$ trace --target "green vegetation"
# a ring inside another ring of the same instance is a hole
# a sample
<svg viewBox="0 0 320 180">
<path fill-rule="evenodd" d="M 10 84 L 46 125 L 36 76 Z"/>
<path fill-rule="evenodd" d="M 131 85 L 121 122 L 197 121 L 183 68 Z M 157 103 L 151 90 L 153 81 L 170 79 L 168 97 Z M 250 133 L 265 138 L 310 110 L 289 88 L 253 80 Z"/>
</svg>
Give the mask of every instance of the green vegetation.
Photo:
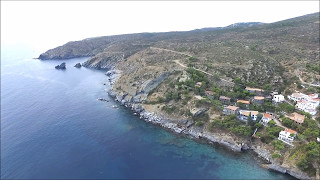
<svg viewBox="0 0 320 180">
<path fill-rule="evenodd" d="M 279 107 L 276 107 L 276 111 L 279 112 L 283 111 L 289 113 L 290 113 L 294 112 L 295 108 L 296 107 L 287 103 L 281 103 L 277 106 Z"/>
<path fill-rule="evenodd" d="M 297 163 L 297 165 L 300 169 L 305 171 L 308 170 L 313 169 L 313 164 L 320 164 L 320 144 L 313 141 L 310 141 L 306 146 L 302 147 L 304 152 L 305 152 L 304 154 Z"/>
<path fill-rule="evenodd" d="M 242 136 L 249 137 L 252 135 L 253 131 L 251 127 L 243 124 L 237 120 L 235 115 L 230 115 L 232 116 L 228 116 L 223 119 L 218 118 L 211 122 L 209 126 L 209 130 L 213 130 L 214 128 L 215 127 L 223 129 L 227 129 L 231 131 L 231 132 Z"/>
<path fill-rule="evenodd" d="M 273 140 L 275 141 L 271 141 L 273 142 L 271 143 L 274 147 L 276 150 L 282 150 L 286 147 L 285 146 L 283 142 L 279 140 Z"/>
<path fill-rule="evenodd" d="M 275 153 L 274 153 L 270 156 L 274 159 L 278 159 L 282 157 L 281 154 Z"/>
<path fill-rule="evenodd" d="M 307 69 L 310 70 L 314 71 L 318 73 L 320 72 L 320 65 L 319 64 L 315 64 L 307 63 L 306 66 Z"/>
</svg>

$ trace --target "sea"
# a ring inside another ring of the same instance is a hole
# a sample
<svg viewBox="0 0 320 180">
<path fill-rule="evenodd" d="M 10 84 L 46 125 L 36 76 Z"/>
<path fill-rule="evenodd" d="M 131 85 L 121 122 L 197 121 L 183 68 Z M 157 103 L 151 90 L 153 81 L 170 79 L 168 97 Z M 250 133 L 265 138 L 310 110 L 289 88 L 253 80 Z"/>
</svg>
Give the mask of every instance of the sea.
<svg viewBox="0 0 320 180">
<path fill-rule="evenodd" d="M 172 133 L 159 127 L 141 120 L 130 111 L 116 102 L 107 95 L 106 91 L 110 88 L 105 71 L 90 69 L 84 67 L 77 69 L 74 65 L 85 61 L 89 58 L 78 58 L 66 60 L 49 60 L 43 61 L 32 58 L 37 57 L 41 54 L 28 46 L 11 47 L 1 47 L 1 179 L 290 179 L 289 176 L 267 170 L 259 165 L 254 156 L 248 153 L 233 153 L 217 145 L 212 145 Z M 67 70 L 58 70 L 53 67 L 66 61 Z M 110 101 L 99 101 L 98 98 L 104 98 Z M 120 108 L 113 108 L 116 104 Z"/>
</svg>

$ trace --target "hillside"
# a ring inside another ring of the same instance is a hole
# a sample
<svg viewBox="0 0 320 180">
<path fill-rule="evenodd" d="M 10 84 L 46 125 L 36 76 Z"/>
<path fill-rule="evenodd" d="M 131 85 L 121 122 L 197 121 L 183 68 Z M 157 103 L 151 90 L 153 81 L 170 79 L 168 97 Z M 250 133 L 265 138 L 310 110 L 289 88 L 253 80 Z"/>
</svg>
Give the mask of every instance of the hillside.
<svg viewBox="0 0 320 180">
<path fill-rule="evenodd" d="M 305 124 L 292 125 L 291 121 L 284 118 L 292 112 L 304 113 L 296 110 L 293 102 L 287 99 L 287 95 L 291 95 L 296 90 L 309 94 L 314 93 L 320 93 L 319 36 L 320 23 L 319 13 L 315 13 L 270 24 L 256 23 L 238 23 L 222 28 L 207 28 L 184 32 L 144 33 L 92 38 L 69 43 L 46 52 L 40 55 L 39 59 L 65 59 L 77 57 L 92 56 L 83 65 L 90 68 L 113 70 L 108 74 L 112 80 L 114 72 L 119 76 L 112 86 L 110 94 L 124 105 L 131 108 L 147 120 L 171 129 L 198 137 L 202 137 L 241 150 L 245 143 L 255 152 L 266 159 L 270 163 L 286 168 L 285 172 L 293 176 L 304 179 L 307 173 L 310 177 L 314 177 L 319 171 L 319 152 L 319 144 L 315 143 L 315 139 L 319 132 L 320 122 L 319 113 L 313 116 L 306 114 Z M 228 104 L 237 105 L 241 109 L 249 109 L 257 112 L 261 115 L 267 112 L 274 114 L 274 123 L 263 125 L 259 122 L 251 123 L 241 123 L 236 116 L 225 116 L 222 112 L 226 105 L 219 101 L 219 96 L 226 96 L 230 98 Z M 293 148 L 286 146 L 277 139 L 279 132 L 286 128 L 291 128 L 299 132 Z M 261 95 L 265 100 L 260 106 L 253 103 L 248 107 L 236 100 L 246 100 L 251 102 L 257 94 L 245 90 L 246 86 L 264 89 Z M 268 97 L 270 91 L 276 91 L 286 96 L 286 101 L 279 103 L 273 103 Z M 256 139 L 251 136 L 256 131 Z"/>
<path fill-rule="evenodd" d="M 317 13 L 269 24 L 251 23 L 240 23 L 229 26 L 225 28 L 199 31 L 156 33 L 146 33 L 101 37 L 87 39 L 80 41 L 70 42 L 64 45 L 48 51 L 40 55 L 38 59 L 65 59 L 77 57 L 91 56 L 92 58 L 85 63 L 84 66 L 98 69 L 103 68 L 109 69 L 117 63 L 120 67 L 122 62 L 134 58 L 147 59 L 152 57 L 152 61 L 148 63 L 162 63 L 165 61 L 175 60 L 178 53 L 173 53 L 165 50 L 155 52 L 153 48 L 161 48 L 187 54 L 192 57 L 193 61 L 188 60 L 188 56 L 180 57 L 182 63 L 195 67 L 231 80 L 238 77 L 245 81 L 260 84 L 270 83 L 280 87 L 279 82 L 290 81 L 296 74 L 295 70 L 305 71 L 305 81 L 311 83 L 319 79 L 316 72 L 309 71 L 306 67 L 307 63 L 315 64 L 319 58 L 319 13 Z M 138 54 L 144 54 L 142 58 Z M 168 56 L 166 59 L 161 58 Z M 133 64 L 138 66 L 141 64 Z"/>
</svg>

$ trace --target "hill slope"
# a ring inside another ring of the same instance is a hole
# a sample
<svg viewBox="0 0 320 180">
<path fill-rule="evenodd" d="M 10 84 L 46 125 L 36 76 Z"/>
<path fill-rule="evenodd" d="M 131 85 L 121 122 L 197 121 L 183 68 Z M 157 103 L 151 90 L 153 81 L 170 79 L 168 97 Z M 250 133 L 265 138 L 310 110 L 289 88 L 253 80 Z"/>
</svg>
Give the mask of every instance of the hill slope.
<svg viewBox="0 0 320 180">
<path fill-rule="evenodd" d="M 47 51 L 39 56 L 39 59 L 64 59 L 77 57 L 92 56 L 83 66 L 100 69 L 104 68 L 108 69 L 116 65 L 120 67 L 122 62 L 134 58 L 147 59 L 153 57 L 152 61 L 148 60 L 148 64 L 161 64 L 177 58 L 175 55 L 182 53 L 188 54 L 192 61 L 188 60 L 188 56 L 180 57 L 181 63 L 192 65 L 209 73 L 216 74 L 231 80 L 238 77 L 245 81 L 260 84 L 270 83 L 275 85 L 279 82 L 288 81 L 296 75 L 295 70 L 299 68 L 305 69 L 307 63 L 315 64 L 319 58 L 319 13 L 316 13 L 270 24 L 250 23 L 240 23 L 220 29 L 207 29 L 203 31 L 174 32 L 162 33 L 146 33 L 101 37 L 87 39 L 80 41 L 70 42 L 62 46 Z M 312 82 L 316 80 L 316 72 L 307 72 L 310 78 L 305 81 Z M 159 48 L 172 50 L 172 52 L 161 50 L 155 51 L 149 48 Z M 134 63 L 135 66 L 140 66 L 140 63 Z M 161 58 L 168 56 L 167 59 Z M 171 53 L 174 51 L 180 53 Z M 144 54 L 143 57 L 138 54 Z"/>
</svg>

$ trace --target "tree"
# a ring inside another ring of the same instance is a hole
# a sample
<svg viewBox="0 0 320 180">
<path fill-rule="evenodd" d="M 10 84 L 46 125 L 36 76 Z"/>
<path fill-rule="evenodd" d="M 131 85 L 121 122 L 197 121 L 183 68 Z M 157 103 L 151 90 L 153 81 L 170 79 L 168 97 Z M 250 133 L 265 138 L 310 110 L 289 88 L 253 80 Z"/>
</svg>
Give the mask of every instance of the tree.
<svg viewBox="0 0 320 180">
<path fill-rule="evenodd" d="M 263 91 L 264 89 L 267 93 L 271 91 L 272 90 L 272 86 L 269 84 L 265 84 L 263 87 Z"/>
<path fill-rule="evenodd" d="M 251 128 L 254 124 L 254 123 L 251 116 L 251 111 L 249 114 L 248 120 L 247 121 L 249 126 L 250 124 Z"/>
<path fill-rule="evenodd" d="M 240 78 L 238 77 L 237 76 L 234 80 L 234 83 L 239 84 L 241 84 L 242 83 Z"/>
<path fill-rule="evenodd" d="M 274 120 L 270 120 L 268 123 L 270 127 L 272 127 L 276 125 L 276 122 Z"/>
<path fill-rule="evenodd" d="M 272 141 L 272 144 L 276 150 L 281 150 L 285 148 L 283 147 L 285 147 L 283 142 L 279 140 L 276 140 Z"/>
<path fill-rule="evenodd" d="M 302 170 L 305 170 L 309 167 L 308 162 L 306 158 L 307 157 L 304 157 L 300 159 L 301 160 L 297 162 L 297 166 Z"/>
<path fill-rule="evenodd" d="M 260 112 L 257 116 L 257 122 L 261 122 L 259 121 L 261 120 L 263 116 Z"/>
</svg>

